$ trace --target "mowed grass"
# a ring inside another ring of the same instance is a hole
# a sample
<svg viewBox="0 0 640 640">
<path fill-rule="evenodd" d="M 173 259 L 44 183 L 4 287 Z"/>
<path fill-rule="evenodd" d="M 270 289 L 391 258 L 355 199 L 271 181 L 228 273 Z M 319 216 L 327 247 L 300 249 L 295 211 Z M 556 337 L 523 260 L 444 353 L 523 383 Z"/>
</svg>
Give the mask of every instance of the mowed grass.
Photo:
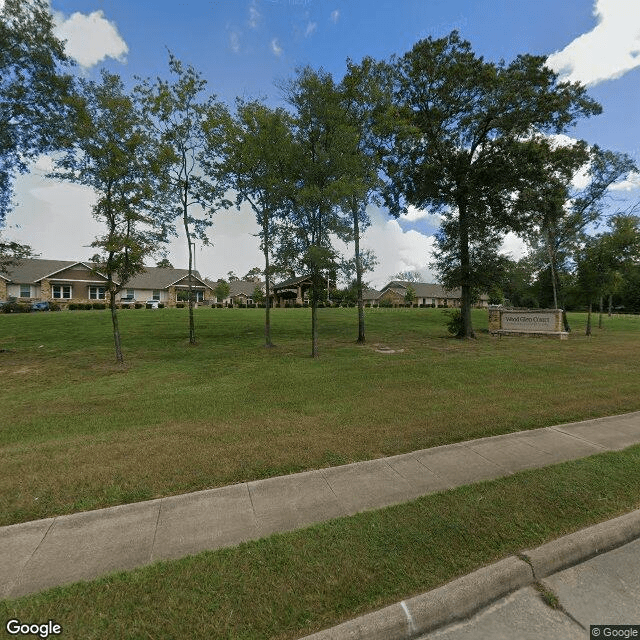
<svg viewBox="0 0 640 640">
<path fill-rule="evenodd" d="M 85 640 L 111 638 L 134 639 L 246 640 L 293 639 L 428 590 L 479 567 L 596 522 L 611 518 L 640 506 L 640 445 L 621 452 L 609 453 L 419 498 L 413 502 L 335 520 L 313 527 L 175 561 L 166 562 L 18 599 L 0 601 L 0 619 L 43 623 L 50 619 L 61 625 L 64 638 Z"/>
<path fill-rule="evenodd" d="M 276 349 L 263 348 L 263 310 L 196 309 L 197 346 L 189 347 L 187 310 L 128 310 L 119 314 L 127 368 L 115 367 L 109 314 L 100 310 L 0 316 L 0 376 L 3 392 L 3 417 L 0 429 L 0 525 L 389 455 L 485 436 L 640 409 L 640 318 L 606 318 L 606 325 L 589 339 L 583 335 L 585 315 L 570 316 L 574 331 L 569 340 L 489 337 L 486 311 L 474 311 L 478 340 L 460 341 L 447 337 L 444 312 L 430 309 L 367 310 L 367 346 L 356 346 L 356 309 L 320 309 L 320 359 L 310 359 L 310 311 L 306 309 L 275 309 L 272 324 Z M 376 352 L 377 344 L 396 350 L 393 354 Z"/>
</svg>

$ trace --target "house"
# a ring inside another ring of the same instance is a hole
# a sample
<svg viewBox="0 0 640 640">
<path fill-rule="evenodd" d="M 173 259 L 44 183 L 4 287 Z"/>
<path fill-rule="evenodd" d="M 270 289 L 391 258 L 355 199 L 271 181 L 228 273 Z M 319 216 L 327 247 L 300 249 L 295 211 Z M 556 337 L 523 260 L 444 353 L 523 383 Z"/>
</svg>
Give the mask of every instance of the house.
<svg viewBox="0 0 640 640">
<path fill-rule="evenodd" d="M 223 298 L 217 298 L 215 295 L 215 290 L 220 280 L 216 282 L 205 278 L 205 283 L 212 289 L 214 301 L 227 305 L 250 305 L 257 302 L 254 298 L 256 287 L 260 289 L 264 295 L 266 291 L 265 282 L 256 277 L 250 280 L 232 280 L 228 282 L 229 286 L 229 294 Z"/>
<path fill-rule="evenodd" d="M 107 277 L 100 271 L 98 266 L 88 261 L 66 261 L 29 258 L 20 260 L 18 264 L 9 267 L 5 273 L 0 275 L 0 299 L 14 298 L 21 302 L 31 302 L 43 300 L 54 302 L 64 307 L 72 303 L 108 302 Z M 124 303 L 145 302 L 149 300 L 157 300 L 168 306 L 174 306 L 182 299 L 187 299 L 189 289 L 188 270 L 152 267 L 146 267 L 144 271 L 132 278 L 127 282 L 116 296 L 116 301 Z M 199 272 L 194 270 L 192 284 L 197 302 L 209 302 L 213 297 L 212 289 L 200 278 Z"/>
<path fill-rule="evenodd" d="M 374 290 L 367 290 L 364 296 L 364 302 L 373 305 L 387 304 L 398 305 L 406 305 L 406 294 L 412 289 L 414 295 L 413 306 L 434 306 L 460 307 L 461 301 L 461 289 L 446 290 L 440 285 L 429 283 L 421 283 L 397 280 L 393 280 L 378 292 Z M 482 294 L 476 306 L 486 308 L 488 304 L 488 295 Z"/>
<path fill-rule="evenodd" d="M 301 305 L 309 301 L 309 292 L 312 287 L 312 279 L 310 275 L 302 275 L 304 276 L 295 277 L 288 279 L 273 286 L 274 306 L 284 307 L 289 303 L 293 303 Z M 322 282 L 326 283 L 327 297 L 327 301 L 330 302 L 330 292 L 336 288 L 336 284 L 335 279 L 327 279 Z"/>
</svg>

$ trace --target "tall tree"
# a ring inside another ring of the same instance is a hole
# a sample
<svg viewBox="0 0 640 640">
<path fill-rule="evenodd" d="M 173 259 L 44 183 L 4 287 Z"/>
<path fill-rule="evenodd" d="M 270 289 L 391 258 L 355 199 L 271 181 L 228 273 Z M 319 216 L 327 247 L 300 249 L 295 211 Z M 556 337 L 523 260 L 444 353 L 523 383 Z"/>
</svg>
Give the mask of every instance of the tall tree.
<svg viewBox="0 0 640 640">
<path fill-rule="evenodd" d="M 525 236 L 542 266 L 550 269 L 554 306 L 559 309 L 560 299 L 559 275 L 580 245 L 586 230 L 601 219 L 608 197 L 608 189 L 617 181 L 625 177 L 634 167 L 633 160 L 626 155 L 603 150 L 596 146 L 590 148 L 582 141 L 558 144 L 551 140 L 539 140 L 536 161 L 545 180 L 537 180 L 522 191 L 516 207 L 530 219 L 530 225 Z"/>
<path fill-rule="evenodd" d="M 66 100 L 71 90 L 72 80 L 66 72 L 72 63 L 64 52 L 63 44 L 55 37 L 53 21 L 47 0 L 5 0 L 0 5 L 0 230 L 4 225 L 4 220 L 12 205 L 13 182 L 17 174 L 27 172 L 30 161 L 39 155 L 63 147 L 66 142 L 60 134 L 67 113 Z M 8 263 L 30 254 L 30 248 L 14 242 L 5 241 L 0 236 L 0 262 Z"/>
<path fill-rule="evenodd" d="M 454 239 L 459 265 L 458 284 L 461 288 L 462 337 L 474 337 L 471 316 L 473 273 L 470 251 L 470 237 L 473 230 L 520 230 L 525 222 L 514 215 L 513 195 L 531 180 L 531 172 L 536 166 L 529 163 L 533 134 L 562 133 L 578 119 L 600 112 L 600 106 L 587 96 L 583 87 L 577 83 L 559 82 L 556 74 L 546 67 L 544 57 L 520 55 L 511 63 L 491 63 L 475 55 L 468 42 L 461 40 L 457 32 L 452 32 L 447 38 L 421 40 L 402 58 L 392 60 L 391 72 L 394 76 L 394 103 L 386 122 L 394 136 L 394 148 L 386 159 L 386 173 L 389 179 L 385 199 L 396 216 L 409 205 L 449 212 L 455 223 L 450 227 L 456 234 Z"/>
<path fill-rule="evenodd" d="M 291 204 L 287 220 L 287 229 L 279 248 L 280 255 L 310 274 L 311 279 L 312 331 L 312 357 L 318 357 L 318 324 L 317 309 L 329 274 L 336 269 L 337 256 L 332 244 L 332 234 L 349 240 L 351 230 L 340 217 L 338 207 L 349 199 L 354 190 L 351 180 L 351 151 L 357 142 L 357 131 L 346 117 L 337 88 L 330 74 L 321 70 L 316 71 L 307 67 L 299 70 L 297 76 L 285 87 L 285 95 L 293 110 L 293 136 L 294 142 L 291 184 L 296 187 L 290 191 Z"/>
<path fill-rule="evenodd" d="M 181 220 L 186 239 L 189 259 L 188 263 L 189 305 L 189 344 L 196 344 L 194 314 L 193 239 L 197 238 L 204 244 L 210 244 L 205 230 L 212 224 L 211 217 L 216 210 L 231 205 L 224 197 L 226 187 L 222 182 L 207 180 L 201 169 L 202 156 L 208 146 L 210 152 L 216 139 L 221 145 L 229 115 L 226 107 L 213 96 L 206 96 L 206 82 L 192 66 L 184 64 L 169 53 L 169 68 L 173 81 L 157 78 L 155 82 L 144 80 L 134 89 L 140 109 L 145 113 L 148 128 L 153 131 L 160 147 L 156 165 L 158 174 L 161 179 L 161 189 L 169 211 Z"/>
<path fill-rule="evenodd" d="M 150 167 L 155 151 L 142 125 L 142 119 L 118 76 L 103 71 L 100 83 L 84 80 L 79 81 L 77 97 L 73 99 L 74 115 L 68 122 L 68 137 L 74 141 L 73 147 L 56 160 L 56 170 L 52 176 L 89 187 L 97 194 L 97 201 L 93 208 L 93 216 L 106 227 L 105 233 L 97 238 L 91 245 L 99 249 L 96 268 L 107 276 L 107 288 L 111 313 L 116 359 L 122 365 L 124 361 L 116 307 L 116 295 L 131 277 L 144 270 L 144 258 L 158 248 L 158 244 L 164 237 L 165 221 L 158 214 L 157 185 Z"/>
<path fill-rule="evenodd" d="M 350 150 L 349 163 L 349 171 L 352 188 L 348 198 L 342 206 L 350 218 L 354 243 L 354 262 L 356 281 L 358 316 L 358 343 L 364 344 L 366 340 L 363 289 L 363 276 L 367 264 L 376 258 L 369 253 L 364 260 L 360 247 L 361 233 L 371 224 L 366 207 L 372 202 L 377 202 L 376 195 L 382 185 L 378 176 L 381 166 L 380 143 L 376 134 L 375 119 L 376 113 L 387 106 L 390 94 L 385 83 L 381 65 L 366 57 L 359 66 L 348 60 L 346 73 L 339 87 L 341 102 L 348 122 L 354 131 L 353 146 Z"/>
<path fill-rule="evenodd" d="M 272 347 L 270 311 L 270 296 L 272 277 L 272 268 L 270 262 L 278 229 L 278 221 L 282 219 L 290 202 L 291 185 L 285 179 L 290 176 L 293 150 L 292 124 L 291 117 L 282 109 L 271 109 L 257 101 L 246 102 L 238 100 L 237 113 L 228 131 L 227 141 L 221 153 L 217 143 L 207 156 L 206 167 L 210 175 L 221 173 L 226 176 L 230 187 L 236 192 L 236 204 L 239 209 L 243 202 L 248 202 L 254 212 L 260 228 L 260 240 L 265 262 L 264 273 L 266 284 L 265 323 L 265 347 Z M 256 273 L 254 268 L 246 277 Z"/>
</svg>

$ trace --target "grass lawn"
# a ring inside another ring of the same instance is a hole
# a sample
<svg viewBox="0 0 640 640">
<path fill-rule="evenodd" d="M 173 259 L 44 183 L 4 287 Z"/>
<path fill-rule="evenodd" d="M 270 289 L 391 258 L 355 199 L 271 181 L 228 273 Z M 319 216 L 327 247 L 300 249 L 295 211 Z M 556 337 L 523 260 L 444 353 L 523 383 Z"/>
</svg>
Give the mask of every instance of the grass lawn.
<svg viewBox="0 0 640 640">
<path fill-rule="evenodd" d="M 187 310 L 123 310 L 120 319 L 127 369 L 119 370 L 114 364 L 109 312 L 96 311 L 0 315 L 0 373 L 3 391 L 3 417 L 0 428 L 0 525 L 394 454 L 479 437 L 640 409 L 640 318 L 612 318 L 590 339 L 583 336 L 585 315 L 569 315 L 574 331 L 569 340 L 513 338 L 494 339 L 486 333 L 487 311 L 474 311 L 477 341 L 448 339 L 441 309 L 367 309 L 367 346 L 356 346 L 357 322 L 356 309 L 319 309 L 321 358 L 310 359 L 310 311 L 306 309 L 275 309 L 272 324 L 276 349 L 263 349 L 263 310 L 196 309 L 197 347 L 189 347 Z M 375 351 L 379 343 L 398 351 L 392 355 Z"/>
<path fill-rule="evenodd" d="M 621 452 L 607 453 L 420 498 L 413 502 L 335 520 L 313 527 L 179 560 L 155 565 L 14 600 L 0 602 L 0 619 L 43 623 L 50 619 L 61 625 L 63 639 L 152 639 L 229 640 L 292 639 L 425 591 L 496 560 L 583 527 L 640 507 L 640 445 Z"/>
</svg>

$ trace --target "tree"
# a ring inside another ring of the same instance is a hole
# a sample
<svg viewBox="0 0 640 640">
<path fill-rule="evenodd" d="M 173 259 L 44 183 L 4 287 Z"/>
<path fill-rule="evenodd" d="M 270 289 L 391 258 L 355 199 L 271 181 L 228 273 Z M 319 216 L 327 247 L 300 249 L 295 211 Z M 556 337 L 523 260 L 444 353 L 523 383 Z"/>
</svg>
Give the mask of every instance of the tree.
<svg viewBox="0 0 640 640">
<path fill-rule="evenodd" d="M 246 102 L 239 100 L 237 104 L 237 114 L 230 125 L 226 143 L 222 153 L 216 154 L 215 150 L 208 154 L 207 169 L 212 175 L 221 172 L 228 177 L 229 185 L 236 193 L 236 204 L 239 209 L 243 202 L 248 202 L 253 210 L 260 228 L 260 243 L 265 263 L 264 270 L 267 294 L 271 289 L 272 271 L 270 261 L 278 228 L 278 221 L 283 219 L 290 202 L 290 184 L 286 182 L 286 176 L 291 175 L 292 148 L 293 142 L 290 116 L 282 109 L 270 109 L 258 101 Z M 270 296 L 267 295 L 265 307 L 265 347 L 272 347 L 270 312 Z M 262 270 L 256 267 L 246 275 L 245 280 L 261 275 Z"/>
<path fill-rule="evenodd" d="M 154 133 L 160 149 L 156 164 L 157 175 L 161 178 L 160 187 L 167 211 L 180 218 L 186 237 L 189 258 L 188 267 L 189 297 L 189 344 L 196 344 L 193 308 L 194 304 L 193 285 L 193 238 L 198 238 L 205 244 L 210 244 L 205 230 L 212 224 L 211 216 L 219 207 L 228 207 L 231 203 L 224 199 L 225 187 L 223 182 L 207 180 L 201 170 L 202 157 L 206 147 L 211 151 L 216 139 L 220 145 L 229 116 L 226 107 L 212 96 L 205 97 L 206 82 L 192 66 L 186 66 L 169 53 L 169 69 L 174 79 L 173 83 L 159 78 L 154 82 L 145 79 L 135 89 L 138 104 L 146 116 L 148 128 Z M 199 218 L 193 210 L 198 206 L 202 212 Z"/>
<path fill-rule="evenodd" d="M 174 269 L 174 265 L 170 262 L 168 258 L 164 258 L 162 259 L 156 263 L 156 268 Z"/>
<path fill-rule="evenodd" d="M 12 205 L 13 182 L 18 173 L 26 173 L 30 161 L 42 154 L 64 147 L 66 142 L 61 133 L 68 109 L 65 102 L 72 88 L 71 76 L 64 72 L 72 65 L 65 53 L 63 44 L 54 35 L 53 21 L 47 0 L 5 0 L 0 5 L 0 230 L 4 225 L 4 220 Z M 31 254 L 30 247 L 0 238 L 0 265 L 7 265 Z"/>
<path fill-rule="evenodd" d="M 213 291 L 218 301 L 219 302 L 225 299 L 229 296 L 230 291 L 230 287 L 229 283 L 224 280 L 219 279 Z"/>
<path fill-rule="evenodd" d="M 418 271 L 406 270 L 408 271 L 402 271 L 395 274 L 390 278 L 393 280 L 397 280 L 415 283 L 421 282 L 423 278 L 422 274 Z"/>
<path fill-rule="evenodd" d="M 610 186 L 635 168 L 632 160 L 626 155 L 603 150 L 596 145 L 589 149 L 585 143 L 581 141 L 561 145 L 542 140 L 538 142 L 538 153 L 536 158 L 543 180 L 537 180 L 521 192 L 516 208 L 530 219 L 530 226 L 524 234 L 543 268 L 548 267 L 550 271 L 554 308 L 559 308 L 560 300 L 559 273 L 567 269 L 566 264 L 581 244 L 585 230 L 601 219 Z M 586 186 L 578 188 L 578 176 L 587 180 Z"/>
<path fill-rule="evenodd" d="M 92 188 L 98 197 L 93 212 L 94 217 L 105 225 L 106 231 L 91 244 L 100 250 L 95 268 L 106 275 L 113 329 L 116 359 L 120 364 L 124 363 L 116 307 L 116 295 L 131 277 L 144 270 L 144 257 L 157 249 L 158 243 L 165 237 L 163 219 L 157 215 L 156 186 L 150 167 L 150 159 L 155 155 L 142 124 L 142 118 L 136 110 L 131 97 L 125 93 L 121 78 L 103 70 L 101 83 L 79 80 L 79 93 L 73 102 L 75 112 L 69 123 L 69 136 L 74 142 L 73 147 L 56 160 L 56 169 L 52 176 Z"/>
<path fill-rule="evenodd" d="M 353 145 L 349 152 L 349 170 L 352 189 L 342 207 L 350 217 L 354 247 L 354 256 L 355 282 L 358 311 L 358 344 L 364 344 L 366 340 L 363 292 L 363 274 L 375 258 L 369 251 L 365 256 L 360 248 L 361 232 L 369 226 L 370 222 L 366 209 L 370 202 L 377 202 L 376 195 L 382 185 L 378 175 L 382 158 L 375 130 L 375 114 L 388 103 L 389 92 L 385 92 L 384 75 L 380 73 L 381 66 L 369 58 L 365 58 L 359 66 L 348 60 L 347 65 L 348 69 L 339 87 L 341 103 L 345 112 L 346 120 L 353 130 Z"/>
<path fill-rule="evenodd" d="M 602 328 L 603 300 L 604 295 L 615 285 L 617 275 L 622 268 L 636 264 L 640 257 L 640 222 L 637 216 L 630 216 L 618 215 L 611 220 L 609 231 L 587 238 L 577 255 L 577 270 L 578 284 L 586 299 L 588 307 L 588 317 L 586 335 L 591 335 L 591 315 L 593 302 L 599 299 L 599 327 Z"/>
<path fill-rule="evenodd" d="M 397 215 L 409 205 L 449 212 L 459 264 L 458 284 L 461 288 L 462 337 L 474 337 L 471 319 L 473 272 L 470 253 L 471 232 L 520 230 L 526 222 L 514 214 L 514 195 L 533 179 L 531 173 L 536 167 L 527 162 L 533 148 L 532 135 L 563 132 L 579 118 L 600 112 L 599 105 L 586 96 L 584 88 L 577 83 L 559 82 L 556 74 L 546 67 L 544 57 L 520 55 L 512 63 L 490 63 L 475 55 L 468 42 L 461 40 L 457 32 L 452 32 L 447 38 L 422 40 L 400 59 L 393 59 L 390 71 L 394 79 L 393 106 L 383 124 L 393 138 L 393 147 L 386 157 L 385 170 L 388 179 L 385 197 L 392 213 Z"/>
<path fill-rule="evenodd" d="M 243 280 L 248 281 L 256 279 L 254 278 L 259 278 L 262 276 L 263 272 L 261 268 L 259 267 L 253 267 L 243 276 Z"/>
<path fill-rule="evenodd" d="M 261 286 L 258 283 L 254 288 L 252 293 L 252 297 L 253 301 L 257 304 L 261 304 L 266 301 L 265 294 Z"/>
<path fill-rule="evenodd" d="M 289 190 L 290 205 L 279 249 L 281 260 L 309 274 L 311 281 L 310 295 L 312 310 L 312 357 L 318 357 L 318 329 L 317 308 L 324 290 L 324 284 L 336 268 L 337 256 L 332 244 L 332 234 L 348 241 L 350 234 L 350 226 L 346 226 L 339 213 L 338 207 L 347 200 L 358 187 L 351 184 L 351 151 L 356 146 L 357 132 L 347 118 L 331 75 L 321 70 L 315 71 L 307 67 L 298 71 L 297 77 L 285 87 L 286 97 L 293 110 L 293 138 L 291 175 L 286 177 L 295 188 Z"/>
<path fill-rule="evenodd" d="M 409 285 L 406 290 L 404 298 L 405 303 L 412 305 L 413 305 L 414 302 L 416 298 L 416 292 L 414 288 L 410 285 Z"/>
</svg>

